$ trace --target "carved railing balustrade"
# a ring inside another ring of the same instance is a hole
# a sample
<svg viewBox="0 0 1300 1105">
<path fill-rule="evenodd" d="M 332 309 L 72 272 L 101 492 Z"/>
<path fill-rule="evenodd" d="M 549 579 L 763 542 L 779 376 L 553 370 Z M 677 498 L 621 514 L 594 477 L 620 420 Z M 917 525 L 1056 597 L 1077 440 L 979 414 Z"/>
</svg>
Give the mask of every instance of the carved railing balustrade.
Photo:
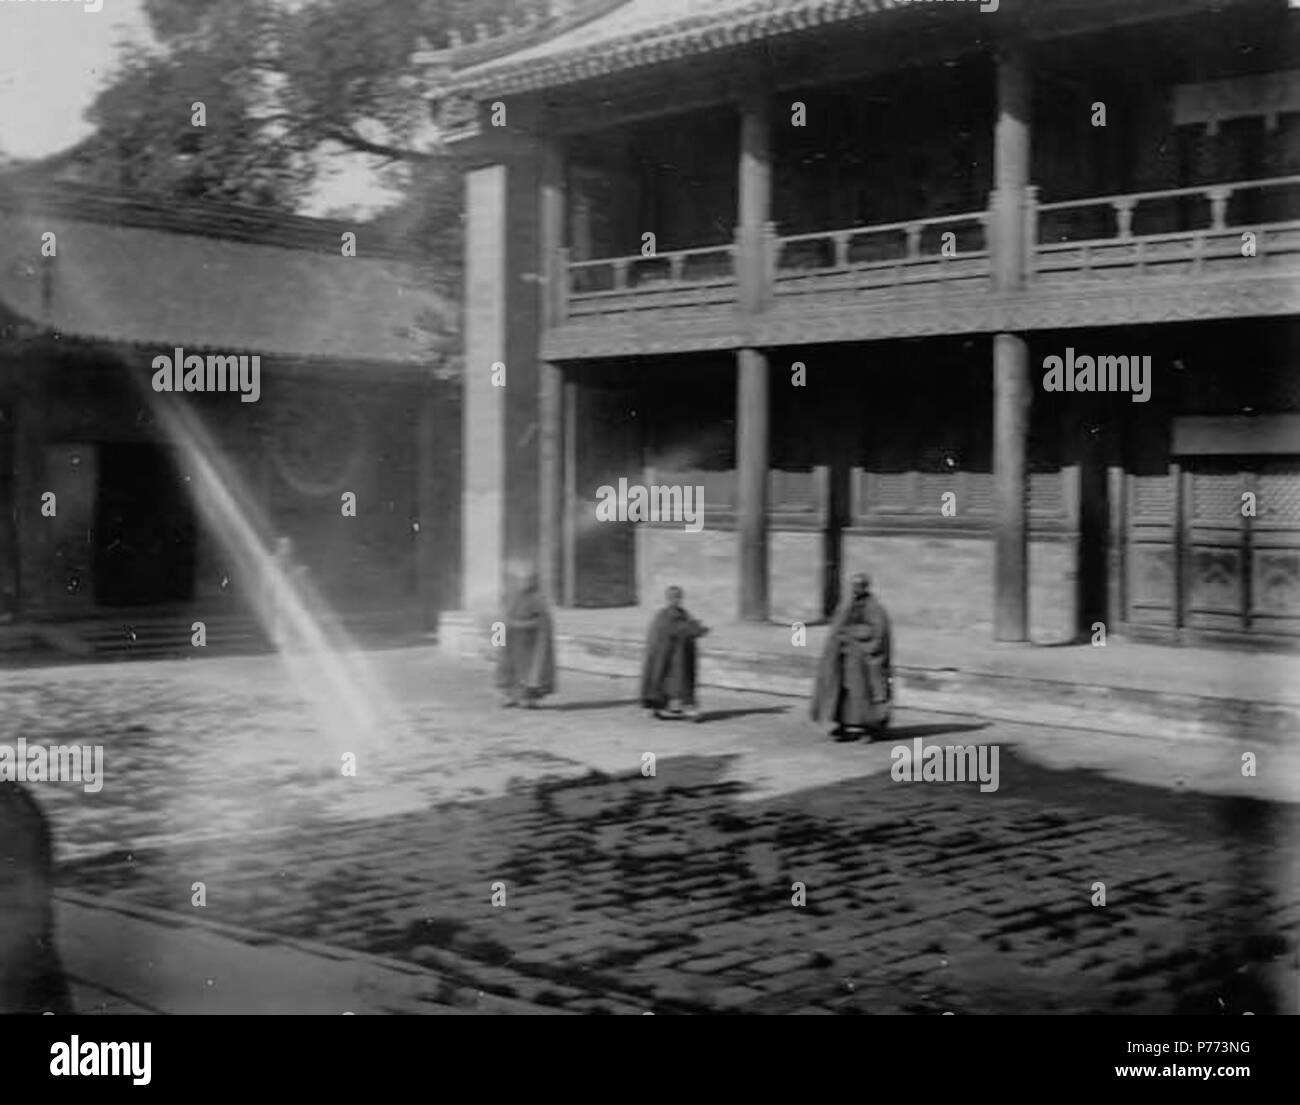
<svg viewBox="0 0 1300 1105">
<path fill-rule="evenodd" d="M 987 288 L 990 277 L 990 255 L 987 244 L 987 213 L 983 211 L 894 223 L 780 237 L 773 244 L 775 255 L 770 266 L 774 296 L 812 295 L 864 291 L 888 291 L 958 285 Z"/>
<path fill-rule="evenodd" d="M 1243 257 L 1254 257 L 1263 266 L 1300 262 L 1300 175 L 1040 204 L 1027 208 L 1028 240 L 1035 244 L 1028 257 L 1028 280 L 1034 286 L 1072 285 L 1082 276 L 1107 280 L 1154 276 L 1194 278 L 1238 265 Z"/>
<path fill-rule="evenodd" d="M 721 245 L 595 260 L 562 262 L 560 317 L 576 317 L 614 312 L 734 302 L 737 294 L 737 282 L 734 244 Z"/>
<path fill-rule="evenodd" d="M 781 236 L 770 223 L 727 244 L 596 260 L 571 261 L 564 250 L 556 259 L 556 321 L 681 308 L 712 308 L 733 313 L 747 304 L 745 273 L 757 283 L 756 310 L 781 313 L 842 301 L 865 307 L 926 305 L 941 309 L 951 296 L 993 290 L 993 208 L 986 211 Z M 1085 292 L 1100 283 L 1141 279 L 1143 287 L 1173 287 L 1203 278 L 1240 275 L 1244 257 L 1259 266 L 1248 275 L 1300 269 L 1300 175 L 1044 203 L 1039 203 L 1035 187 L 1026 188 L 1023 205 L 1025 293 Z M 1163 286 L 1146 283 L 1152 277 L 1169 279 Z"/>
</svg>

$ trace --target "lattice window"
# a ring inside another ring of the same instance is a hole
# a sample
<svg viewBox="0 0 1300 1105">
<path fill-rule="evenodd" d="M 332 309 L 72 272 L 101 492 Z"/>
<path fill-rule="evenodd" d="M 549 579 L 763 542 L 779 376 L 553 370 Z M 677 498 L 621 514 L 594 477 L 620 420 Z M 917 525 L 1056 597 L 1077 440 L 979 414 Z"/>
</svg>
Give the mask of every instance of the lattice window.
<svg viewBox="0 0 1300 1105">
<path fill-rule="evenodd" d="M 1028 506 L 1031 513 L 1039 515 L 1059 515 L 1063 513 L 1062 478 L 1059 472 L 1031 473 L 1029 477 Z"/>
<path fill-rule="evenodd" d="M 1167 517 L 1172 515 L 1174 505 L 1170 478 L 1167 474 L 1134 476 L 1133 481 L 1133 514 L 1137 517 Z"/>
<path fill-rule="evenodd" d="M 705 510 L 732 511 L 735 507 L 735 471 L 701 470 L 697 469 L 676 471 L 653 469 L 653 483 L 658 486 L 703 487 Z"/>
<path fill-rule="evenodd" d="M 1255 482 L 1255 486 L 1245 488 L 1256 491 L 1258 517 L 1273 523 L 1300 526 L 1300 465 L 1292 464 L 1271 466 L 1269 471 L 1261 473 Z"/>
<path fill-rule="evenodd" d="M 1224 473 L 1194 472 L 1192 480 L 1192 516 L 1197 520 L 1211 522 L 1222 522 L 1239 521 L 1241 516 L 1243 481 L 1237 472 Z"/>
<path fill-rule="evenodd" d="M 942 504 L 942 497 L 945 492 L 958 492 L 958 478 L 956 473 L 937 473 L 925 472 L 918 475 L 918 498 L 912 507 L 922 513 L 928 513 L 939 510 Z M 961 504 L 959 499 L 957 511 L 961 511 Z"/>
<path fill-rule="evenodd" d="M 992 473 L 967 473 L 965 480 L 965 500 L 964 509 L 974 512 L 993 514 L 996 510 L 996 486 Z"/>
<path fill-rule="evenodd" d="M 877 473 L 869 477 L 871 482 L 870 500 L 867 507 L 871 510 L 883 509 L 890 510 L 907 510 L 911 505 L 910 473 Z"/>
<path fill-rule="evenodd" d="M 775 469 L 770 472 L 769 493 L 769 510 L 790 513 L 812 512 L 816 510 L 818 501 L 816 473 L 811 471 L 790 471 Z"/>
</svg>

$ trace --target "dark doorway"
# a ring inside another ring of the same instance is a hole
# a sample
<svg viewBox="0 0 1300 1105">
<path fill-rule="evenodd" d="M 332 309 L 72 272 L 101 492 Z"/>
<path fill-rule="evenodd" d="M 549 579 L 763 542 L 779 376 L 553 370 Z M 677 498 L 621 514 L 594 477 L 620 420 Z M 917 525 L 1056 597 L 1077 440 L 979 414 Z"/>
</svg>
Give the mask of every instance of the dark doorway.
<svg viewBox="0 0 1300 1105">
<path fill-rule="evenodd" d="M 580 384 L 573 389 L 571 425 L 574 431 L 574 489 L 576 494 L 573 542 L 574 580 L 573 606 L 607 607 L 637 604 L 635 523 L 619 521 L 595 521 L 601 486 L 617 487 L 622 477 L 630 484 L 639 483 L 642 470 L 635 393 L 633 389 Z"/>
<path fill-rule="evenodd" d="M 99 480 L 95 516 L 95 603 L 108 606 L 132 606 L 189 601 L 194 595 L 196 531 L 193 511 L 168 449 L 157 445 L 134 443 L 106 443 L 100 446 Z"/>
<path fill-rule="evenodd" d="M 1090 423 L 1084 427 L 1080 458 L 1078 574 L 1078 630 L 1083 639 L 1092 640 L 1096 624 L 1107 622 L 1110 536 L 1110 503 L 1104 428 Z"/>
</svg>

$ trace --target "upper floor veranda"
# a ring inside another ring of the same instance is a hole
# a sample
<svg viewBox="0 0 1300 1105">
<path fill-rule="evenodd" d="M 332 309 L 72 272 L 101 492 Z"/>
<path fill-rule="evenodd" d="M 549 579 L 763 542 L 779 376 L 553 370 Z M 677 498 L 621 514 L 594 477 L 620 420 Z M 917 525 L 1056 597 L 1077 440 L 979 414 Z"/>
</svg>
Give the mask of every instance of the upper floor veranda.
<svg viewBox="0 0 1300 1105">
<path fill-rule="evenodd" d="M 653 67 L 497 98 L 547 147 L 551 168 L 542 170 L 538 271 L 547 322 L 539 351 L 548 360 L 937 334 L 1044 329 L 1294 313 L 1300 310 L 1300 70 L 1292 69 L 1300 12 L 1252 0 L 1197 12 L 1135 0 L 1091 24 L 1036 24 L 970 10 L 950 19 L 941 4 L 923 21 L 891 10 L 892 24 L 836 26 Z"/>
</svg>

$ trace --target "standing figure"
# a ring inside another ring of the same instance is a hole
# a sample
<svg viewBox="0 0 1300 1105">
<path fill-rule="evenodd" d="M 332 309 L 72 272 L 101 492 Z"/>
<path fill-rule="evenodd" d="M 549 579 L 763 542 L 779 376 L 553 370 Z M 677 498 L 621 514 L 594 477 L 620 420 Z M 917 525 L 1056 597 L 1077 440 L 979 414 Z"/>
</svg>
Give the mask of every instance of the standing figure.
<svg viewBox="0 0 1300 1105">
<path fill-rule="evenodd" d="M 0 781 L 0 1014 L 40 1013 L 72 1014 L 69 988 L 54 939 L 52 844 L 48 820 L 29 792 L 15 781 Z"/>
<path fill-rule="evenodd" d="M 555 691 L 555 671 L 552 618 L 547 603 L 540 590 L 537 572 L 529 569 L 524 575 L 519 589 L 509 604 L 504 620 L 505 640 L 501 649 L 497 677 L 498 686 L 503 692 L 503 707 L 522 706 L 535 709 L 539 700 Z"/>
<path fill-rule="evenodd" d="M 650 626 L 642 675 L 641 696 L 643 706 L 652 711 L 656 718 L 698 717 L 695 692 L 696 680 L 696 639 L 708 633 L 708 629 L 689 615 L 681 605 L 684 593 L 680 587 L 670 586 L 666 592 L 667 605 L 656 614 Z"/>
<path fill-rule="evenodd" d="M 831 625 L 819 666 L 812 702 L 812 719 L 834 722 L 833 736 L 842 738 L 865 731 L 875 736 L 883 732 L 890 720 L 892 708 L 891 628 L 887 612 L 871 593 L 869 579 L 864 573 L 852 577 L 852 594 L 837 613 Z"/>
</svg>

